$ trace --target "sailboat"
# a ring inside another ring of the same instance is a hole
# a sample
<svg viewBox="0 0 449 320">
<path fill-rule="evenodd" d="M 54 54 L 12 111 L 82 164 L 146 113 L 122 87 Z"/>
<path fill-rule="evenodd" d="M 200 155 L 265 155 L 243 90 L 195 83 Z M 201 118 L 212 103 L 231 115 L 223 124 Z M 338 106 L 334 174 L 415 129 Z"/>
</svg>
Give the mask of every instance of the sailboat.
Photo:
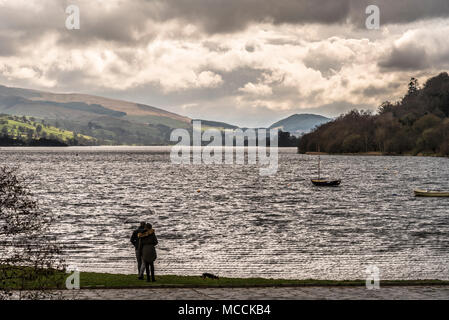
<svg viewBox="0 0 449 320">
<path fill-rule="evenodd" d="M 311 182 L 316 186 L 330 187 L 331 186 L 339 186 L 341 183 L 341 179 L 334 180 L 330 180 L 325 178 L 321 178 L 321 165 L 320 154 L 318 154 L 318 178 L 316 179 L 311 179 Z"/>
</svg>

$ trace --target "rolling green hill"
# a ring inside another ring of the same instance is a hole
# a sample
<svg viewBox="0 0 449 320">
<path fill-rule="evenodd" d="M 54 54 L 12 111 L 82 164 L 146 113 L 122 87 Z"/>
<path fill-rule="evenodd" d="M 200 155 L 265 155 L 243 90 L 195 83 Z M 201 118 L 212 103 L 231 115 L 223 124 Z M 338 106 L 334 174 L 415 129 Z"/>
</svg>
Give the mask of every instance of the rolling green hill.
<svg viewBox="0 0 449 320">
<path fill-rule="evenodd" d="M 41 122 L 35 118 L 22 116 L 23 117 L 0 114 L 0 137 L 16 140 L 19 144 L 33 141 L 37 141 L 40 139 L 47 139 L 61 142 L 68 145 L 94 145 L 98 143 L 95 138 L 70 131 L 58 128 L 48 125 L 45 121 Z"/>
<path fill-rule="evenodd" d="M 170 132 L 176 128 L 190 128 L 192 119 L 150 106 L 124 101 L 105 98 L 96 96 L 79 94 L 59 94 L 33 90 L 0 86 L 0 113 L 17 116 L 25 116 L 43 120 L 46 123 L 62 130 L 76 132 L 85 136 L 93 137 L 98 144 L 157 145 L 169 143 Z"/>
</svg>

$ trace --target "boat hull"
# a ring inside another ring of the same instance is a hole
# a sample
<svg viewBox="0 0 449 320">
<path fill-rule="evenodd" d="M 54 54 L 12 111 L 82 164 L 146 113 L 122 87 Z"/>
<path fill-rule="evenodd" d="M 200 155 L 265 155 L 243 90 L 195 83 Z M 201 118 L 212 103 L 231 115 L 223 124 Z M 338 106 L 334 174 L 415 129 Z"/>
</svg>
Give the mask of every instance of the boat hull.
<svg viewBox="0 0 449 320">
<path fill-rule="evenodd" d="M 418 190 L 414 190 L 414 192 L 415 196 L 420 197 L 449 197 L 449 192 L 443 192 L 431 191 L 416 189 Z"/>
<path fill-rule="evenodd" d="M 341 180 L 329 180 L 315 179 L 311 179 L 311 181 L 315 186 L 330 187 L 338 186 L 341 184 Z"/>
</svg>

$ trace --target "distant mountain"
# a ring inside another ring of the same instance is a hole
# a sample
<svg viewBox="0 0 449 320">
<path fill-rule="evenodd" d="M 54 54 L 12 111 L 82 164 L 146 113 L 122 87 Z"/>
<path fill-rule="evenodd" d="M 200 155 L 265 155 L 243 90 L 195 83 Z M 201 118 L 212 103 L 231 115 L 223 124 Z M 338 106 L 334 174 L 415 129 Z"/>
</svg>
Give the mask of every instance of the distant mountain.
<svg viewBox="0 0 449 320">
<path fill-rule="evenodd" d="M 32 109 L 44 109 L 40 115 L 45 117 L 58 115 L 64 116 L 63 112 L 59 112 L 61 108 L 76 109 L 89 113 L 106 114 L 106 110 L 119 112 L 119 114 L 109 114 L 116 117 L 125 116 L 144 116 L 164 117 L 177 120 L 182 122 L 189 123 L 190 118 L 173 113 L 154 107 L 136 103 L 90 95 L 73 93 L 67 94 L 60 94 L 34 90 L 8 87 L 0 85 L 0 112 L 3 104 L 6 98 L 7 107 L 32 113 L 37 111 Z M 49 107 L 43 108 L 47 104 L 51 104 L 54 108 Z M 99 113 L 98 107 L 102 109 Z M 77 108 L 78 104 L 81 107 Z"/>
<path fill-rule="evenodd" d="M 320 115 L 312 114 L 295 114 L 273 124 L 268 128 L 273 129 L 279 129 L 285 132 L 289 132 L 294 135 L 300 135 L 309 132 L 316 127 L 327 122 L 331 121 L 331 119 Z"/>
<path fill-rule="evenodd" d="M 147 105 L 83 94 L 59 94 L 28 89 L 0 86 L 0 113 L 17 116 L 26 116 L 44 120 L 48 124 L 66 130 L 93 137 L 101 144 L 159 145 L 169 143 L 170 132 L 175 128 L 190 128 L 192 119 Z"/>
</svg>

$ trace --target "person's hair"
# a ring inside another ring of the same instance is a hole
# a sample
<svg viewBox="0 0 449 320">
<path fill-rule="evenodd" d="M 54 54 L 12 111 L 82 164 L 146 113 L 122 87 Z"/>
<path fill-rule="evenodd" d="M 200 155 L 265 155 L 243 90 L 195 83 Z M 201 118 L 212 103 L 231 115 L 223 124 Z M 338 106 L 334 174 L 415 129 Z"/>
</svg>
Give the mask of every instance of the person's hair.
<svg viewBox="0 0 449 320">
<path fill-rule="evenodd" d="M 140 227 L 145 227 L 146 223 L 147 222 L 140 222 Z"/>
<path fill-rule="evenodd" d="M 145 227 L 148 229 L 152 229 L 152 225 L 150 223 L 146 223 Z"/>
</svg>

